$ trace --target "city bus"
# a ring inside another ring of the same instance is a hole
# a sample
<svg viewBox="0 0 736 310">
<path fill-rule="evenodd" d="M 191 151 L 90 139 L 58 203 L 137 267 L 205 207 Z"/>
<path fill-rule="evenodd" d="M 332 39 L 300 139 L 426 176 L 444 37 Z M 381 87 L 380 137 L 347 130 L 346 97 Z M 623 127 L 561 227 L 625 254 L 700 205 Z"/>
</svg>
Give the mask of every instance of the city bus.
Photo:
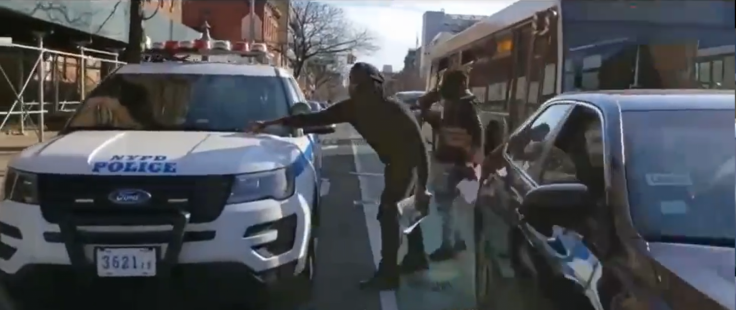
<svg viewBox="0 0 736 310">
<path fill-rule="evenodd" d="M 482 116 L 486 128 L 503 128 L 505 133 L 517 126 L 543 102 L 562 92 L 588 90 L 609 90 L 639 88 L 662 89 L 699 88 L 734 89 L 734 1 L 719 0 L 640 1 L 520 0 L 433 47 L 429 52 L 431 67 L 427 80 L 427 90 L 434 89 L 443 71 L 457 66 L 469 70 L 470 88 L 481 104 Z M 488 151 L 500 140 L 487 133 Z"/>
</svg>

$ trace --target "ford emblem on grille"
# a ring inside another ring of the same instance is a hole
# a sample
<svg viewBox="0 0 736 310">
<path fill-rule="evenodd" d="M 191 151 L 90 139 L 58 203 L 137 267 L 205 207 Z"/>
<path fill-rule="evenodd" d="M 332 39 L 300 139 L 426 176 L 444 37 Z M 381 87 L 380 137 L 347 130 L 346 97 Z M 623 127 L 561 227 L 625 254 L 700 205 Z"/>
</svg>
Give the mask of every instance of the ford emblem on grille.
<svg viewBox="0 0 736 310">
<path fill-rule="evenodd" d="M 136 189 L 122 189 L 111 192 L 108 198 L 112 203 L 123 205 L 137 205 L 144 204 L 152 198 L 151 194 L 145 191 Z"/>
</svg>

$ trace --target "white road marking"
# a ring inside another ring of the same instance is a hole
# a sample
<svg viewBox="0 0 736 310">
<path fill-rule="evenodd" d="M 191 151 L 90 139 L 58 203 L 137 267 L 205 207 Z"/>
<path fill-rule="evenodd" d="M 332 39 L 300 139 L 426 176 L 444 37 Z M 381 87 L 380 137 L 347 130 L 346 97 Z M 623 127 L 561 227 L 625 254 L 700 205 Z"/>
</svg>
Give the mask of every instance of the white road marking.
<svg viewBox="0 0 736 310">
<path fill-rule="evenodd" d="M 369 241 L 374 260 L 374 263 L 377 269 L 380 260 L 380 251 L 381 247 L 380 232 L 380 226 L 376 219 L 378 210 L 378 204 L 364 204 L 363 207 L 367 229 L 369 236 Z M 376 173 L 365 173 L 361 162 L 358 155 L 364 152 L 359 152 L 358 147 L 371 149 L 364 145 L 357 145 L 352 142 L 351 146 L 353 153 L 357 175 L 359 182 L 362 202 L 367 202 L 371 201 L 371 196 L 367 186 L 369 175 L 373 175 Z M 379 293 L 381 310 L 398 310 L 397 300 L 395 291 L 383 291 Z"/>
<path fill-rule="evenodd" d="M 378 177 L 382 177 L 384 176 L 383 173 L 362 172 L 356 171 L 354 172 L 352 171 L 348 174 L 360 176 Z M 357 171 L 357 168 L 356 169 Z"/>
<path fill-rule="evenodd" d="M 329 179 L 324 179 L 324 177 L 321 181 L 320 190 L 320 197 L 324 197 L 328 195 L 330 188 L 330 183 Z"/>
</svg>

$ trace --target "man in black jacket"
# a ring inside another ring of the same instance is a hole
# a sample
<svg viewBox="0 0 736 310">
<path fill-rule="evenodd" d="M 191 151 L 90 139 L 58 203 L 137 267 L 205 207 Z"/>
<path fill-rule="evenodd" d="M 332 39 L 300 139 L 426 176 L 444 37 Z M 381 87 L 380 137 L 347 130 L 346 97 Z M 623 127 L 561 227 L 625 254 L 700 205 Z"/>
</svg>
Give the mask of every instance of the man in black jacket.
<svg viewBox="0 0 736 310">
<path fill-rule="evenodd" d="M 439 89 L 428 93 L 419 99 L 419 107 L 422 111 L 422 116 L 440 135 L 435 149 L 433 165 L 433 184 L 434 198 L 439 212 L 442 218 L 442 245 L 429 256 L 433 261 L 442 261 L 454 258 L 459 253 L 464 251 L 467 247 L 456 222 L 456 208 L 453 203 L 458 195 L 457 184 L 464 179 L 472 179 L 476 178 L 474 166 L 482 162 L 483 149 L 483 127 L 480 120 L 474 95 L 467 90 L 468 84 L 468 75 L 461 69 L 449 69 L 444 73 Z M 431 104 L 441 100 L 443 108 L 440 114 L 430 111 Z"/>
<path fill-rule="evenodd" d="M 420 129 L 413 114 L 402 104 L 385 96 L 383 90 L 384 77 L 374 66 L 364 63 L 357 63 L 351 68 L 349 93 L 351 98 L 334 104 L 322 111 L 315 113 L 291 116 L 272 121 L 258 122 L 252 125 L 250 130 L 257 132 L 270 125 L 278 124 L 297 128 L 322 126 L 340 123 L 350 123 L 374 150 L 385 165 L 384 176 L 385 187 L 381 197 L 378 218 L 381 228 L 382 258 L 377 271 L 371 279 L 361 282 L 361 287 L 382 290 L 392 290 L 398 288 L 400 271 L 408 273 L 429 268 L 424 248 L 421 228 L 417 227 L 408 235 L 408 252 L 400 268 L 397 263 L 399 246 L 401 238 L 397 202 L 410 195 L 413 187 L 417 206 L 428 208 L 429 198 L 426 188 L 429 167 L 427 150 L 422 138 Z M 415 185 L 415 174 L 418 179 Z"/>
</svg>

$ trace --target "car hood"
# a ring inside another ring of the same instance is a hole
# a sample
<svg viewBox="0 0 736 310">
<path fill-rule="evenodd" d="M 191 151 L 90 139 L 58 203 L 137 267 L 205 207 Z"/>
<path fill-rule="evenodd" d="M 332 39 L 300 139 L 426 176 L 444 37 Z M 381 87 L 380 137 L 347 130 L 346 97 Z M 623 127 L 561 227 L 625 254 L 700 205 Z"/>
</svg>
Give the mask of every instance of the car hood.
<svg viewBox="0 0 736 310">
<path fill-rule="evenodd" d="M 736 289 L 736 277 L 735 273 L 736 263 L 734 259 L 735 250 L 732 248 L 684 244 L 662 243 L 650 243 L 650 253 L 657 262 L 691 286 L 728 309 L 734 310 L 736 306 L 733 296 Z"/>
<path fill-rule="evenodd" d="M 252 135 L 241 133 L 201 132 L 100 131 L 77 131 L 28 148 L 11 161 L 9 166 L 19 170 L 38 173 L 76 174 L 156 175 L 165 174 L 188 175 L 216 175 L 246 173 L 270 170 L 285 167 L 295 162 L 303 154 L 295 144 L 297 139 L 293 138 L 282 138 L 270 135 Z"/>
</svg>

